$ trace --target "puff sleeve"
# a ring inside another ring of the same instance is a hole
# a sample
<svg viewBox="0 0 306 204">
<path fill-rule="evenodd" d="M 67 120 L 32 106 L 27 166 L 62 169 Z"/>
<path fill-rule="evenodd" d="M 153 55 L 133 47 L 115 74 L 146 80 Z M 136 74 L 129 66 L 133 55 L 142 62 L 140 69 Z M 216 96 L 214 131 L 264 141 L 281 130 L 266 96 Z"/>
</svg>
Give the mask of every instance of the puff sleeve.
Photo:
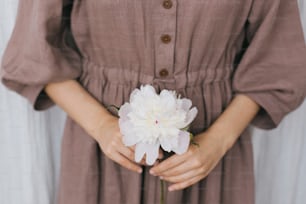
<svg viewBox="0 0 306 204">
<path fill-rule="evenodd" d="M 19 4 L 17 17 L 14 29 L 3 56 L 1 70 L 1 81 L 4 86 L 26 98 L 31 104 L 34 110 L 43 110 L 47 109 L 55 104 L 47 95 L 44 91 L 44 87 L 51 82 L 57 82 L 72 79 L 78 79 L 81 73 L 81 56 L 73 40 L 70 28 L 70 15 L 72 8 L 71 0 L 21 0 Z"/>
<path fill-rule="evenodd" d="M 239 63 L 235 68 L 232 80 L 232 86 L 234 94 L 243 94 L 248 96 L 256 102 L 262 108 L 251 123 L 255 126 L 264 129 L 272 129 L 278 126 L 280 122 L 286 114 L 295 109 L 303 102 L 306 91 L 306 54 L 305 43 L 299 13 L 298 6 L 296 0 L 254 0 L 245 29 L 246 48 Z"/>
</svg>

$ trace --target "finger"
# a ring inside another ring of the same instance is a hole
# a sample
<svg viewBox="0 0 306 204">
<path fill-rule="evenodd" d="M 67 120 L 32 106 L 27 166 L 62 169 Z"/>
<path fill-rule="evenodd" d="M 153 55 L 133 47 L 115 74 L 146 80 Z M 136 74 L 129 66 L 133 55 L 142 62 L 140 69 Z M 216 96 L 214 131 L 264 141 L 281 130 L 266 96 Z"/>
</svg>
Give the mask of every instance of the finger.
<svg viewBox="0 0 306 204">
<path fill-rule="evenodd" d="M 197 166 L 195 162 L 192 160 L 186 160 L 186 161 L 181 163 L 173 168 L 167 169 L 159 174 L 159 176 L 166 178 L 167 177 L 171 177 L 183 174 L 194 169 L 196 169 L 200 167 L 201 166 Z"/>
<path fill-rule="evenodd" d="M 138 162 L 138 163 L 144 166 L 147 166 L 145 159 L 145 158 L 144 156 L 140 162 Z"/>
<path fill-rule="evenodd" d="M 159 151 L 158 159 L 162 159 L 164 157 L 163 152 L 160 148 Z"/>
<path fill-rule="evenodd" d="M 130 148 L 123 146 L 119 147 L 118 147 L 117 151 L 121 154 L 127 158 L 132 161 L 134 161 L 134 153 Z"/>
<path fill-rule="evenodd" d="M 145 159 L 147 157 L 144 156 L 140 162 L 136 162 L 139 164 L 145 166 L 147 166 Z M 128 148 L 133 152 L 133 161 L 135 161 L 135 157 L 134 159 L 135 155 L 135 145 L 132 146 Z"/>
<path fill-rule="evenodd" d="M 135 153 L 135 149 L 131 147 L 127 147 L 134 153 Z"/>
<path fill-rule="evenodd" d="M 159 151 L 159 155 L 157 159 L 152 166 L 156 165 L 156 164 L 160 163 L 159 160 L 163 158 L 163 153 L 160 149 Z M 140 162 L 138 162 L 138 163 L 145 166 L 150 166 L 152 165 L 148 165 L 146 162 L 146 156 L 145 154 Z"/>
<path fill-rule="evenodd" d="M 187 157 L 184 153 L 183 155 L 174 155 L 163 161 L 159 164 L 150 169 L 150 173 L 153 175 L 159 175 L 163 172 L 170 168 L 172 168 L 184 162 Z"/>
<path fill-rule="evenodd" d="M 156 160 L 156 162 L 151 166 L 157 166 L 160 162 L 160 160 Z"/>
<path fill-rule="evenodd" d="M 165 180 L 172 183 L 180 183 L 191 179 L 198 176 L 199 175 L 203 174 L 203 172 L 198 169 L 195 169 L 188 171 L 178 175 L 174 176 L 165 177 L 161 177 L 162 180 Z"/>
<path fill-rule="evenodd" d="M 129 147 L 134 153 L 135 151 L 135 145 L 131 146 Z"/>
<path fill-rule="evenodd" d="M 203 176 L 205 175 L 200 175 L 198 176 L 197 176 L 183 182 L 177 183 L 169 186 L 168 189 L 170 191 L 180 190 L 190 186 L 194 184 L 199 181 L 207 175 Z"/>
<path fill-rule="evenodd" d="M 135 162 L 135 153 L 132 148 L 121 147 L 118 151 L 130 160 L 134 162 Z M 136 163 L 144 166 L 149 166 L 146 163 L 146 157 L 144 156 L 140 162 L 136 162 Z"/>
<path fill-rule="evenodd" d="M 134 171 L 140 173 L 142 172 L 142 168 L 138 165 L 134 163 L 128 159 L 118 152 L 119 153 L 114 153 L 113 156 L 113 160 L 122 166 L 132 171 Z"/>
<path fill-rule="evenodd" d="M 144 165 L 145 166 L 154 166 L 158 164 L 159 163 L 160 163 L 158 159 L 155 161 L 153 165 L 148 165 L 146 162 L 146 156 L 144 156 L 141 161 L 140 164 Z"/>
</svg>

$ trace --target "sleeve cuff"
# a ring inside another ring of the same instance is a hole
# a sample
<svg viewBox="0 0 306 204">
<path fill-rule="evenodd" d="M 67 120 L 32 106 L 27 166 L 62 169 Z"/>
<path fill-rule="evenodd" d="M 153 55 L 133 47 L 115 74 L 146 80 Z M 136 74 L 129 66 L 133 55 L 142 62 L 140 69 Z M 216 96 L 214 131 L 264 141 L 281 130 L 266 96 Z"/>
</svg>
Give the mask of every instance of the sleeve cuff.
<svg viewBox="0 0 306 204">
<path fill-rule="evenodd" d="M 46 110 L 55 105 L 55 104 L 44 91 L 44 89 L 45 85 L 32 85 L 30 86 L 13 82 L 9 80 L 2 79 L 2 83 L 12 91 L 16 92 L 28 100 L 35 111 L 41 111 Z"/>
<path fill-rule="evenodd" d="M 250 124 L 258 128 L 268 130 L 276 128 L 288 112 L 291 112 L 288 110 L 284 110 L 284 109 L 280 107 L 279 103 L 276 98 L 271 95 L 271 93 L 267 93 L 263 92 L 259 93 L 245 93 L 241 92 L 243 93 L 235 93 L 235 95 L 240 94 L 247 96 L 255 102 L 260 106 L 260 109 L 256 116 L 253 119 Z"/>
</svg>

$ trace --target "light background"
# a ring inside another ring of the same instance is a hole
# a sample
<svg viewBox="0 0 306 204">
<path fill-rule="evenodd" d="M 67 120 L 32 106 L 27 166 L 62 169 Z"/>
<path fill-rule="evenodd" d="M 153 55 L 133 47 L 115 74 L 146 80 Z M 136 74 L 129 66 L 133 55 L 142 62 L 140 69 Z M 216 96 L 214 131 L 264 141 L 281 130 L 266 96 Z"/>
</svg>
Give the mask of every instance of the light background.
<svg viewBox="0 0 306 204">
<path fill-rule="evenodd" d="M 34 112 L 26 100 L 15 93 L 8 90 L 0 83 L 0 204 L 53 204 L 56 193 L 56 189 L 58 181 L 60 154 L 60 146 L 64 122 L 66 114 L 56 106 L 44 112 Z M 256 204 L 306 204 L 306 100 L 300 108 L 290 114 L 285 118 L 277 129 L 270 131 L 266 131 L 254 129 L 253 136 L 255 167 L 256 189 Z M 0 10 L 0 57 L 1 57 L 13 27 L 18 4 L 18 0 L 0 0 L 1 5 Z M 304 29 L 306 34 L 306 0 L 299 0 L 301 15 Z"/>
</svg>

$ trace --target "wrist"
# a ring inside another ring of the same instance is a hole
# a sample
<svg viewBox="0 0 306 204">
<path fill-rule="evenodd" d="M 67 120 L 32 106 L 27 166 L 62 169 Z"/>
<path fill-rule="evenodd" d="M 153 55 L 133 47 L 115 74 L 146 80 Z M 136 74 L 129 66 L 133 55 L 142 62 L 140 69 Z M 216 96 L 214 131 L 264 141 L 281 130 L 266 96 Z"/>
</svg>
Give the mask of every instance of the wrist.
<svg viewBox="0 0 306 204">
<path fill-rule="evenodd" d="M 92 117 L 92 121 L 89 122 L 87 127 L 86 128 L 87 132 L 95 139 L 98 137 L 101 130 L 105 129 L 105 126 L 111 122 L 113 122 L 115 119 L 115 117 L 111 114 L 106 111 L 107 110 L 102 109 L 101 112 L 97 113 L 97 115 L 96 117 Z"/>
<path fill-rule="evenodd" d="M 255 116 L 259 110 L 259 106 L 251 99 L 247 96 L 243 95 L 236 95 L 231 102 L 224 111 L 210 127 L 207 131 L 208 136 L 209 135 L 222 145 L 223 150 L 226 151 L 230 149 L 234 144 L 244 130 Z"/>
<path fill-rule="evenodd" d="M 240 134 L 234 131 L 234 128 L 229 128 L 224 124 L 215 122 L 208 130 L 207 128 L 206 134 L 213 139 L 219 144 L 220 144 L 224 153 L 228 151 L 234 144 L 238 138 L 239 138 Z"/>
</svg>

